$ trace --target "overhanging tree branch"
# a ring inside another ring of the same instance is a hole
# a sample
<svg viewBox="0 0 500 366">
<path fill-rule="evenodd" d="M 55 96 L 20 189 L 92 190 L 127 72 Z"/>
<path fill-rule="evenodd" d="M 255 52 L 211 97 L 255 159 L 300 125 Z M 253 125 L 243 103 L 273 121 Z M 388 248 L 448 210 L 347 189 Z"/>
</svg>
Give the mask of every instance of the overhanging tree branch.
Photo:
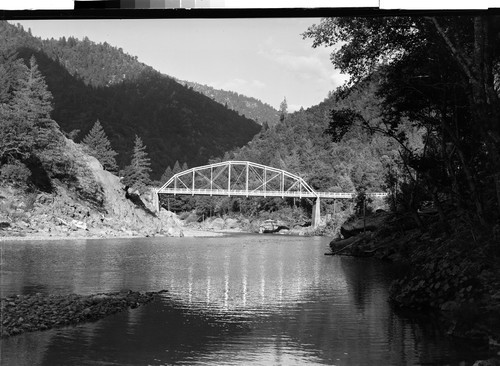
<svg viewBox="0 0 500 366">
<path fill-rule="evenodd" d="M 438 33 L 444 41 L 459 64 L 463 70 L 467 77 L 471 82 L 475 82 L 476 80 L 473 75 L 470 68 L 472 63 L 469 57 L 463 54 L 453 43 L 439 23 L 435 17 L 427 17 L 434 25 Z"/>
</svg>

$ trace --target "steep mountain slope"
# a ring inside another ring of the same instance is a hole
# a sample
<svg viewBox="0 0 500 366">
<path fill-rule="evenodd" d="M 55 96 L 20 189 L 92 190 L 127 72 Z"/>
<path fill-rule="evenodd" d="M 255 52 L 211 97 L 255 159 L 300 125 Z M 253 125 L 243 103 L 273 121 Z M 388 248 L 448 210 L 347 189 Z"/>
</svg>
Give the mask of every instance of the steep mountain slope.
<svg viewBox="0 0 500 366">
<path fill-rule="evenodd" d="M 51 179 L 51 192 L 32 191 L 28 193 L 16 187 L 0 185 L 0 222 L 4 225 L 0 229 L 0 238 L 4 236 L 57 237 L 73 236 L 90 237 L 105 237 L 138 235 L 142 236 L 161 234 L 179 236 L 182 230 L 175 216 L 165 211 L 159 217 L 126 199 L 124 187 L 119 178 L 111 173 L 104 170 L 98 160 L 85 154 L 81 146 L 61 136 L 57 136 L 63 143 L 62 149 L 68 162 L 74 164 L 71 179 L 65 180 Z M 92 194 L 98 201 L 93 203 L 87 198 Z M 57 135 L 61 132 L 53 131 Z"/>
<path fill-rule="evenodd" d="M 176 80 L 180 83 L 191 88 L 196 91 L 205 95 L 215 101 L 226 106 L 230 109 L 236 111 L 240 114 L 255 121 L 261 125 L 265 123 L 269 126 L 273 126 L 279 122 L 279 112 L 271 106 L 255 98 L 250 97 L 231 91 L 216 89 L 210 86 L 204 85 L 195 82 Z"/>
<path fill-rule="evenodd" d="M 173 166 L 177 160 L 192 166 L 206 163 L 210 157 L 222 155 L 226 151 L 245 144 L 261 129 L 259 125 L 203 95 L 183 86 L 172 79 L 139 62 L 133 57 L 125 54 L 120 50 L 105 44 L 98 45 L 87 39 L 80 41 L 73 38 L 56 40 L 43 40 L 33 37 L 22 29 L 5 22 L 0 22 L 0 43 L 17 51 L 20 56 L 27 59 L 34 54 L 54 99 L 54 109 L 52 116 L 64 131 L 81 130 L 76 140 L 81 140 L 98 118 L 118 154 L 117 163 L 122 168 L 129 162 L 135 134 L 139 135 L 144 142 L 151 159 L 152 177 L 159 178 L 167 166 Z"/>
<path fill-rule="evenodd" d="M 225 155 L 223 159 L 247 160 L 284 169 L 301 176 L 314 188 L 320 190 L 350 192 L 362 189 L 374 192 L 384 191 L 385 185 L 384 156 L 391 156 L 396 150 L 394 141 L 379 135 L 371 135 L 359 126 L 353 126 L 341 141 L 335 142 L 327 132 L 331 118 L 330 114 L 332 109 L 339 108 L 356 103 L 359 111 L 370 111 L 373 115 L 366 118 L 372 118 L 378 112 L 370 110 L 376 107 L 368 96 L 371 92 L 370 85 L 363 85 L 353 91 L 348 98 L 342 98 L 339 93 L 334 93 L 316 106 L 288 115 L 283 122 L 255 136 L 250 143 Z"/>
</svg>

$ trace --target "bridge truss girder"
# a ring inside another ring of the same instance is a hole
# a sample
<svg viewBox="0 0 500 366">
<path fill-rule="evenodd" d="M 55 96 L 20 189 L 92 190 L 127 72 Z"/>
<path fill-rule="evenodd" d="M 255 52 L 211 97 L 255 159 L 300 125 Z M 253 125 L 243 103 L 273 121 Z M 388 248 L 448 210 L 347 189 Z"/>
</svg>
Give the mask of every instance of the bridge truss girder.
<svg viewBox="0 0 500 366">
<path fill-rule="evenodd" d="M 174 175 L 157 191 L 158 194 L 211 195 L 239 196 L 288 197 L 304 197 L 317 198 L 318 194 L 300 177 L 280 169 L 246 161 L 229 161 L 192 168 Z"/>
</svg>

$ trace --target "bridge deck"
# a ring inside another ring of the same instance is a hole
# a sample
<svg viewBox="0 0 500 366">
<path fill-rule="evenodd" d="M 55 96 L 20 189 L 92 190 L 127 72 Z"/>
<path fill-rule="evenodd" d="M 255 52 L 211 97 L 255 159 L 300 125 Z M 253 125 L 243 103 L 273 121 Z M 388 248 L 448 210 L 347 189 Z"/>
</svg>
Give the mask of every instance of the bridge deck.
<svg viewBox="0 0 500 366">
<path fill-rule="evenodd" d="M 357 193 L 331 192 L 318 192 L 314 193 L 310 192 L 288 191 L 287 192 L 275 191 L 251 190 L 253 191 L 239 190 L 215 189 L 205 189 L 173 188 L 162 188 L 157 192 L 161 194 L 186 195 L 199 195 L 222 196 L 261 197 L 283 197 L 306 198 L 323 198 L 327 199 L 344 198 L 354 198 Z M 375 197 L 383 197 L 387 195 L 387 193 L 371 193 L 366 196 Z"/>
</svg>

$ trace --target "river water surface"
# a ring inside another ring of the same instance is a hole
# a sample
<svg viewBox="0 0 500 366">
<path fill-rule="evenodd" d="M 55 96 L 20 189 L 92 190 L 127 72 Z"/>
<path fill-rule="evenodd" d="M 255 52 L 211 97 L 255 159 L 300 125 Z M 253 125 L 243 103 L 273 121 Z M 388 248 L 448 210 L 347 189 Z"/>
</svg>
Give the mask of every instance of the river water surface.
<svg viewBox="0 0 500 366">
<path fill-rule="evenodd" d="M 159 238 L 32 242 L 2 242 L 1 296 L 32 293 L 89 294 L 124 290 L 153 291 L 168 289 L 168 293 L 152 303 L 88 324 L 26 334 L 2 340 L 0 346 L 0 365 L 7 365 L 443 365 L 467 365 L 480 356 L 450 340 L 430 325 L 397 315 L 388 304 L 388 291 L 394 272 L 388 264 L 372 259 L 324 256 L 329 239 L 265 235 L 235 235 L 215 238 Z"/>
</svg>

